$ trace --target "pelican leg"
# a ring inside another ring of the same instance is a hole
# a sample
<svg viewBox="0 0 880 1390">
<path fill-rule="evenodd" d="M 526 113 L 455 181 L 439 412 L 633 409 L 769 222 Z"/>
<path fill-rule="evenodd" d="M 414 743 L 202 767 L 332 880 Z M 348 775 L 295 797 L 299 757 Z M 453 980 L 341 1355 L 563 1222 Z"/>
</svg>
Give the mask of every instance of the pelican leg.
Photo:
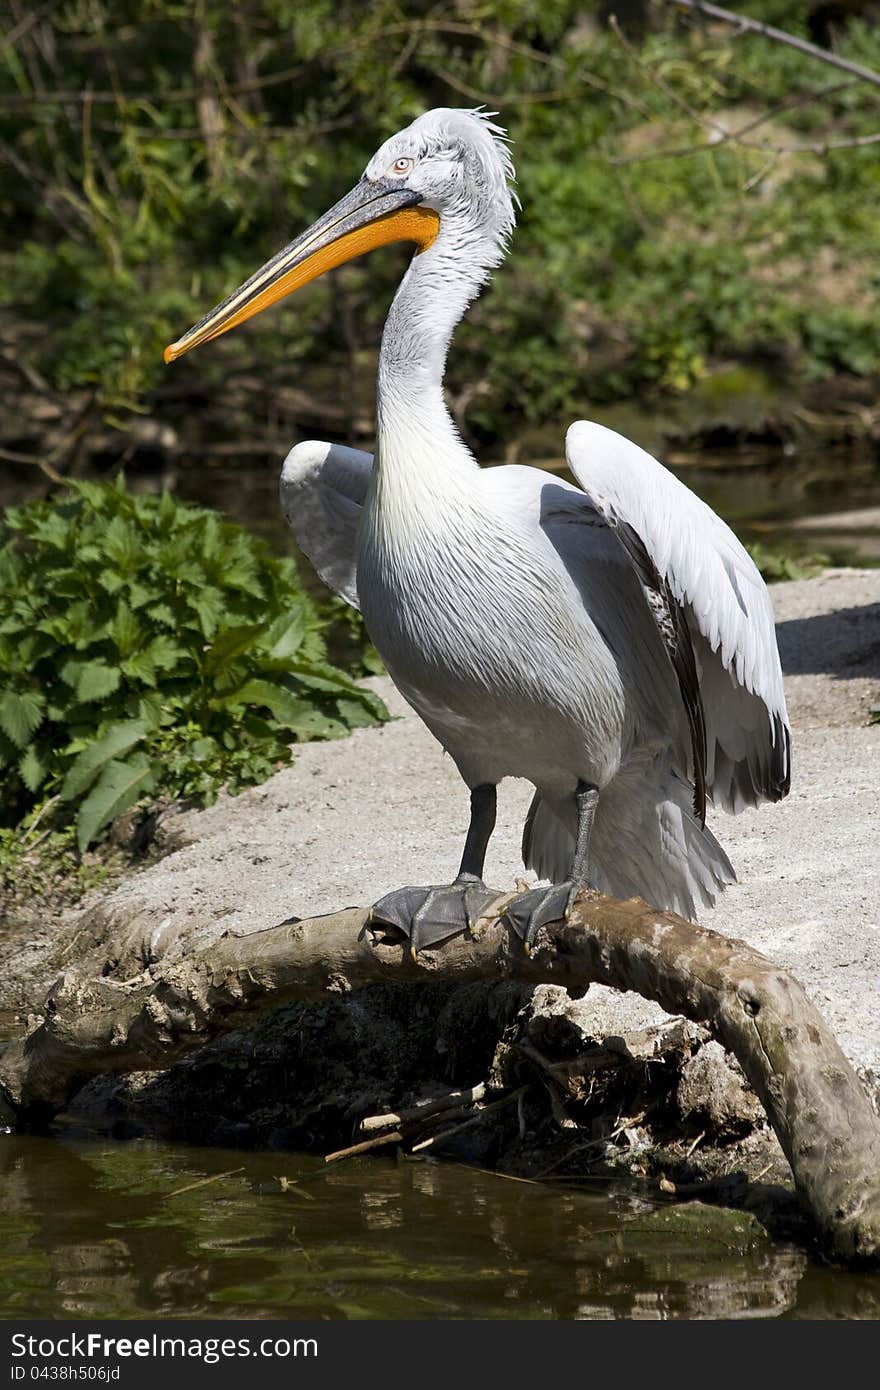
<svg viewBox="0 0 880 1390">
<path fill-rule="evenodd" d="M 410 940 L 412 953 L 441 944 L 473 928 L 485 908 L 497 895 L 483 883 L 482 876 L 487 846 L 495 825 L 496 809 L 496 787 L 486 783 L 471 791 L 471 817 L 458 876 L 452 884 L 423 887 L 405 887 L 387 894 L 373 906 L 370 920 L 393 926 Z"/>
<path fill-rule="evenodd" d="M 575 849 L 569 878 L 563 882 L 529 890 L 518 897 L 508 906 L 505 915 L 510 924 L 523 941 L 527 954 L 541 926 L 554 921 L 567 920 L 579 889 L 590 886 L 590 861 L 589 854 L 590 838 L 599 795 L 598 789 L 590 783 L 579 780 L 576 791 L 578 814 L 578 826 Z"/>
</svg>

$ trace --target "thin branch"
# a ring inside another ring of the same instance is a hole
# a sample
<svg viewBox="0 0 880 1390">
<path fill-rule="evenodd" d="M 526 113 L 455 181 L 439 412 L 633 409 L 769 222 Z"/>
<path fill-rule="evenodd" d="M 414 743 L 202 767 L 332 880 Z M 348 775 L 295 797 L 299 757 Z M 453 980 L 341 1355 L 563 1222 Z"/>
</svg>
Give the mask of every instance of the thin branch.
<svg viewBox="0 0 880 1390">
<path fill-rule="evenodd" d="M 0 457 L 8 462 L 33 466 L 39 469 L 53 482 L 57 484 L 64 484 L 66 480 L 61 474 L 56 471 L 48 461 L 38 456 L 30 455 L 10 450 L 0 447 Z"/>
<path fill-rule="evenodd" d="M 474 1126 L 490 1114 L 495 1113 L 514 1101 L 520 1102 L 531 1086 L 525 1085 L 510 1093 L 499 1100 L 482 1107 L 466 1120 L 447 1129 L 439 1132 L 413 1145 L 412 1152 L 416 1153 L 441 1144 L 446 1140 Z"/>
<path fill-rule="evenodd" d="M 753 141 L 740 138 L 739 132 L 731 131 L 716 137 L 717 127 L 708 125 L 700 119 L 699 124 L 710 133 L 705 143 L 674 147 L 627 156 L 615 156 L 610 159 L 610 163 L 618 167 L 667 159 L 676 159 L 715 151 L 723 145 L 730 144 L 773 157 L 774 162 L 779 157 L 787 154 L 808 153 L 823 155 L 840 150 L 862 148 L 880 143 L 880 132 L 851 137 L 827 137 L 817 141 L 780 145 L 767 141 Z"/>
<path fill-rule="evenodd" d="M 482 1101 L 486 1092 L 485 1082 L 465 1090 L 455 1090 L 439 1097 L 432 1097 L 399 1111 L 365 1117 L 359 1124 L 359 1128 L 362 1133 L 370 1133 L 385 1129 L 397 1129 L 406 1125 L 432 1118 L 449 1110 L 455 1110 Z"/>
<path fill-rule="evenodd" d="M 669 4 L 733 26 L 741 33 L 754 33 L 790 47 L 810 57 L 846 72 L 860 80 L 880 87 L 880 73 L 816 45 L 806 40 L 761 21 L 725 9 L 702 0 L 664 0 Z"/>
<path fill-rule="evenodd" d="M 815 141 L 781 145 L 765 140 L 749 140 L 744 137 L 783 111 L 828 93 L 810 93 L 779 104 L 749 121 L 738 130 L 731 130 L 719 121 L 700 112 L 658 76 L 650 64 L 643 59 L 623 33 L 616 18 L 612 15 L 609 22 L 611 29 L 629 57 L 638 67 L 648 82 L 708 135 L 706 143 L 678 146 L 626 156 L 611 157 L 610 163 L 616 166 L 687 157 L 700 153 L 713 152 L 722 146 L 728 144 L 774 156 L 796 153 L 811 153 L 823 155 L 836 150 L 864 147 L 880 143 L 880 133 L 850 137 L 829 136 Z M 830 91 L 838 90 L 847 83 L 832 84 Z"/>
<path fill-rule="evenodd" d="M 403 1137 L 399 1130 L 380 1134 L 370 1139 L 359 1142 L 344 1149 L 335 1151 L 325 1155 L 324 1162 L 329 1164 L 366 1153 L 376 1148 L 402 1142 Z"/>
</svg>

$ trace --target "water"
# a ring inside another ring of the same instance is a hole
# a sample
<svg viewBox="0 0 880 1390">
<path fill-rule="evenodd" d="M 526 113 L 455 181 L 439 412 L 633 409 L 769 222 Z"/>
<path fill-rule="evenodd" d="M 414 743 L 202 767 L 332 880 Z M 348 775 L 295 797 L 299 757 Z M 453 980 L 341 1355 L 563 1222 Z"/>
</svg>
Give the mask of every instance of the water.
<svg viewBox="0 0 880 1390">
<path fill-rule="evenodd" d="M 54 1317 L 531 1318 L 880 1317 L 880 1276 L 832 1271 L 750 1229 L 730 1236 L 706 1209 L 655 1205 L 631 1194 L 522 1182 L 452 1164 L 366 1158 L 327 1167 L 319 1160 L 290 1155 L 197 1150 L 140 1139 L 124 1144 L 63 1135 L 59 1138 L 0 1137 L 3 1200 L 0 1215 L 0 1317 Z"/>
<path fill-rule="evenodd" d="M 832 563 L 880 564 L 880 456 L 868 448 L 837 448 L 788 454 L 779 449 L 746 449 L 688 454 L 674 453 L 666 459 L 673 472 L 731 524 L 744 541 L 756 541 L 796 557 L 824 553 Z M 215 506 L 265 536 L 277 546 L 294 549 L 278 503 L 279 462 L 263 459 L 234 466 L 227 463 L 179 470 L 171 480 L 177 494 L 190 501 Z M 565 474 L 564 459 L 541 461 L 546 470 Z M 157 486 L 156 480 L 146 479 L 147 486 Z"/>
<path fill-rule="evenodd" d="M 674 473 L 729 522 L 744 540 L 761 542 L 795 556 L 825 552 L 833 563 L 880 564 L 880 453 L 867 446 L 844 446 L 788 453 L 778 448 L 750 448 L 667 454 L 665 460 Z M 242 455 L 238 461 L 212 461 L 209 455 L 198 465 L 171 466 L 162 472 L 128 465 L 129 485 L 154 492 L 166 485 L 185 500 L 217 508 L 267 538 L 276 548 L 293 552 L 294 545 L 278 504 L 278 479 L 285 446 L 279 445 L 277 459 Z M 0 469 L 0 507 L 46 493 L 46 480 L 35 470 L 4 465 Z M 540 461 L 546 471 L 566 473 L 562 457 Z"/>
</svg>

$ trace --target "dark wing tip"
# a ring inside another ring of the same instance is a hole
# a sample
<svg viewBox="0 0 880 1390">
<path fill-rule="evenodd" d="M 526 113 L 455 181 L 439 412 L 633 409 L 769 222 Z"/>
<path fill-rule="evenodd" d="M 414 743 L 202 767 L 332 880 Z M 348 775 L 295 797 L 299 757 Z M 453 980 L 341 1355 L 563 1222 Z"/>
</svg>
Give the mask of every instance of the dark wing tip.
<svg viewBox="0 0 880 1390">
<path fill-rule="evenodd" d="M 632 564 L 641 583 L 648 606 L 676 676 L 689 727 L 693 769 L 693 810 L 701 828 L 705 828 L 707 805 L 706 770 L 707 758 L 707 737 L 697 664 L 686 615 L 667 582 L 660 574 L 640 536 L 630 524 L 612 520 L 610 524 Z"/>
</svg>

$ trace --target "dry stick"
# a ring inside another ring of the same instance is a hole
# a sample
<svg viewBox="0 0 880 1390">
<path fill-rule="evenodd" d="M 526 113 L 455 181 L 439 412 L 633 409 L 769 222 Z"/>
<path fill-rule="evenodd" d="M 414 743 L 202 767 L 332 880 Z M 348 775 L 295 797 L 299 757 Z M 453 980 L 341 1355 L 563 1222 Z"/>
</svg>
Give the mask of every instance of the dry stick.
<svg viewBox="0 0 880 1390">
<path fill-rule="evenodd" d="M 182 1195 L 215 1183 L 231 1176 L 236 1175 L 245 1171 L 244 1165 L 239 1167 L 208 1176 L 176 1189 L 166 1195 L 166 1199 Z"/>
<path fill-rule="evenodd" d="M 497 1101 L 483 1107 L 461 1123 L 433 1135 L 413 1145 L 412 1153 L 419 1152 L 439 1144 L 465 1130 L 474 1126 L 487 1116 L 498 1111 L 514 1101 L 521 1102 L 529 1086 L 523 1086 Z"/>
<path fill-rule="evenodd" d="M 396 1131 L 392 1131 L 358 1143 L 341 1150 L 325 1155 L 325 1165 L 344 1159 L 365 1153 L 378 1147 L 402 1142 L 402 1134 Z"/>
<path fill-rule="evenodd" d="M 476 1086 L 465 1090 L 456 1090 L 395 1112 L 365 1117 L 359 1124 L 360 1131 L 366 1133 L 384 1129 L 394 1129 L 435 1115 L 450 1109 L 458 1109 L 482 1100 L 486 1091 L 486 1083 L 481 1083 Z"/>
<path fill-rule="evenodd" d="M 497 923 L 411 959 L 408 945 L 369 925 L 368 909 L 353 909 L 243 937 L 223 937 L 207 950 L 160 963 L 129 984 L 64 974 L 28 1034 L 0 1058 L 0 1123 L 43 1118 L 60 1110 L 86 1080 L 100 1074 L 164 1068 L 223 1032 L 247 1025 L 263 1012 L 295 1000 L 335 998 L 367 985 L 510 979 L 578 987 L 594 982 L 636 992 L 670 1012 L 704 1024 L 736 1058 L 763 1104 L 790 1164 L 801 1200 L 812 1215 L 829 1252 L 841 1258 L 880 1260 L 880 1124 L 865 1092 L 826 1024 L 793 977 L 742 941 L 730 939 L 634 899 L 622 902 L 592 892 L 581 894 L 568 923 L 552 923 L 542 931 L 528 958 L 512 930 Z"/>
</svg>

